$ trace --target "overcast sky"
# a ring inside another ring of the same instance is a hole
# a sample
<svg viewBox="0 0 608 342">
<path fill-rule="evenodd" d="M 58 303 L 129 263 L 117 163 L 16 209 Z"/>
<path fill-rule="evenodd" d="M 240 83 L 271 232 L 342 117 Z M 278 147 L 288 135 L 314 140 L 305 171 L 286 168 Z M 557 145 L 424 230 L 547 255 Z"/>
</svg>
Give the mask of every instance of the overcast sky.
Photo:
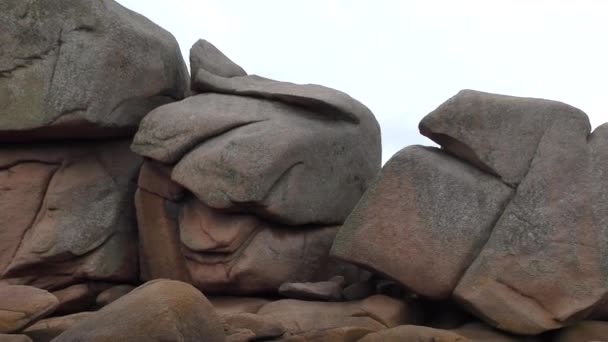
<svg viewBox="0 0 608 342">
<path fill-rule="evenodd" d="M 601 0 L 513 0 L 503 1 L 473 0 L 417 1 L 380 0 L 240 0 L 119 0 L 123 5 L 146 16 L 172 33 L 178 41 L 187 62 L 189 47 L 200 37 L 210 41 L 249 73 L 297 83 L 316 83 L 342 90 L 367 105 L 375 114 L 382 128 L 383 142 L 383 161 L 408 144 L 432 144 L 418 133 L 418 123 L 422 117 L 462 89 L 466 88 L 511 95 L 547 98 L 562 101 L 578 107 L 588 114 L 594 128 L 608 119 L 608 2 Z"/>
</svg>

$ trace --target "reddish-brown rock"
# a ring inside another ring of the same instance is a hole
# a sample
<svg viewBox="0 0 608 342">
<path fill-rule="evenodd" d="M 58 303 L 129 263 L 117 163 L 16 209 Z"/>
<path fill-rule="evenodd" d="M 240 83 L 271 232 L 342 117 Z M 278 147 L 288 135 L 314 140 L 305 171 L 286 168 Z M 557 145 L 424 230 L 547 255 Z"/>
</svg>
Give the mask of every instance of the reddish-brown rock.
<svg viewBox="0 0 608 342">
<path fill-rule="evenodd" d="M 25 329 L 22 333 L 28 336 L 36 342 L 49 342 L 59 335 L 73 326 L 77 323 L 95 314 L 92 312 L 86 311 L 63 316 L 46 318 L 39 321 Z"/>
<path fill-rule="evenodd" d="M 56 297 L 47 291 L 29 286 L 11 285 L 0 286 L 0 333 L 9 333 L 16 332 L 53 312 L 59 303 Z"/>
<path fill-rule="evenodd" d="M 94 306 L 97 295 L 104 290 L 112 286 L 112 284 L 104 283 L 91 282 L 89 283 L 76 284 L 60 290 L 54 291 L 51 293 L 60 301 L 54 313 L 62 315 L 89 310 Z"/>
<path fill-rule="evenodd" d="M 408 325 L 402 325 L 400 326 L 367 334 L 359 342 L 402 342 L 406 341 L 429 342 L 471 342 L 473 341 L 459 334 L 445 330 L 431 328 L 422 326 Z"/>
<path fill-rule="evenodd" d="M 131 285 L 123 284 L 125 285 L 117 285 L 107 289 L 99 293 L 96 298 L 95 301 L 97 307 L 102 307 L 118 299 L 123 296 L 132 291 L 135 287 Z"/>
<path fill-rule="evenodd" d="M 79 322 L 56 338 L 55 342 L 79 341 L 102 342 L 108 342 L 120 340 L 127 341 L 198 341 L 221 342 L 225 341 L 225 335 L 220 321 L 212 306 L 202 293 L 190 285 L 182 282 L 170 280 L 155 280 L 141 286 L 95 313 L 89 317 Z"/>
<path fill-rule="evenodd" d="M 4 145 L 0 151 L 0 177 L 2 184 L 0 191 L 0 279 L 7 283 L 31 285 L 51 290 L 60 289 L 82 280 L 133 281 L 136 277 L 137 265 L 133 200 L 134 182 L 141 159 L 128 150 L 129 140 L 70 143 Z M 14 203 L 23 203 L 18 208 Z"/>
</svg>

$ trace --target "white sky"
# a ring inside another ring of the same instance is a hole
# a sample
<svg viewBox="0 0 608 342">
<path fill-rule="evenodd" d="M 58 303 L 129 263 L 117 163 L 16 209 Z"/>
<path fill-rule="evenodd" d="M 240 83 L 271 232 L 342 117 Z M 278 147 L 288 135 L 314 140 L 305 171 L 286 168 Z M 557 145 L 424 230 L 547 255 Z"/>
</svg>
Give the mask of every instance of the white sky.
<svg viewBox="0 0 608 342">
<path fill-rule="evenodd" d="M 316 83 L 342 90 L 367 105 L 375 114 L 382 128 L 384 161 L 401 148 L 413 144 L 432 144 L 429 140 L 419 135 L 417 127 L 421 118 L 460 90 L 466 88 L 511 95 L 548 98 L 568 103 L 588 113 L 594 128 L 608 119 L 608 1 L 600 0 L 457 0 L 434 1 L 364 0 L 118 0 L 121 4 L 146 16 L 169 31 L 177 38 L 186 62 L 190 47 L 199 37 L 210 41 L 249 73 L 297 83 Z"/>
</svg>

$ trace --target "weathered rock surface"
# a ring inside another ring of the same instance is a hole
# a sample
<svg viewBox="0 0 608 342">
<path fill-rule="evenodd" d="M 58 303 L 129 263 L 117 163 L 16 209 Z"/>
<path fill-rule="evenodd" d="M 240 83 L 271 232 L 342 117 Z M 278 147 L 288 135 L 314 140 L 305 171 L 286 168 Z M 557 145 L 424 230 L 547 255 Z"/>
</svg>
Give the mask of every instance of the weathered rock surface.
<svg viewBox="0 0 608 342">
<path fill-rule="evenodd" d="M 28 336 L 20 334 L 4 334 L 0 333 L 0 341 L 5 342 L 32 342 L 32 341 Z"/>
<path fill-rule="evenodd" d="M 343 276 L 337 276 L 327 281 L 318 282 L 292 283 L 288 282 L 283 284 L 279 287 L 279 294 L 285 297 L 295 299 L 327 301 L 340 301 L 342 298 L 342 291 L 345 281 Z"/>
<path fill-rule="evenodd" d="M 355 342 L 360 340 L 366 335 L 374 331 L 373 329 L 354 326 L 349 327 L 343 327 L 315 330 L 295 335 L 291 335 L 278 340 L 282 342 Z"/>
<path fill-rule="evenodd" d="M 190 67 L 193 81 L 199 69 L 202 69 L 212 74 L 222 77 L 227 77 L 246 76 L 247 74 L 245 70 L 231 60 L 211 43 L 203 39 L 199 39 L 190 49 Z"/>
<path fill-rule="evenodd" d="M 472 340 L 456 333 L 445 330 L 431 328 L 422 326 L 410 325 L 402 325 L 395 327 L 375 332 L 366 335 L 359 341 L 364 342 L 400 342 L 407 341 L 430 342 L 468 342 Z"/>
<path fill-rule="evenodd" d="M 11 285 L 0 285 L 0 333 L 10 333 L 15 332 L 40 319 L 52 313 L 59 303 L 56 297 L 47 291 L 29 286 Z"/>
<path fill-rule="evenodd" d="M 78 323 L 57 337 L 54 341 L 58 342 L 69 341 L 89 341 L 93 342 L 122 340 L 127 341 L 225 341 L 225 335 L 220 320 L 203 294 L 189 284 L 170 280 L 155 280 L 141 286 Z"/>
<path fill-rule="evenodd" d="M 387 162 L 377 179 L 365 194 L 336 237 L 331 253 L 337 257 L 380 272 L 398 281 L 419 294 L 436 299 L 448 298 L 462 275 L 481 249 L 491 233 L 494 224 L 513 192 L 510 188 L 491 176 L 435 148 L 416 146 L 410 146 L 400 151 Z"/>
<path fill-rule="evenodd" d="M 209 299 L 218 315 L 222 316 L 239 313 L 257 313 L 261 307 L 271 302 L 271 300 L 260 297 L 224 296 L 210 296 Z"/>
<path fill-rule="evenodd" d="M 338 227 L 303 227 L 297 230 L 269 223 L 251 215 L 225 214 L 206 208 L 199 201 L 194 201 L 197 214 L 189 214 L 188 203 L 182 207 L 180 223 L 180 235 L 182 252 L 186 258 L 186 264 L 193 284 L 206 293 L 215 294 L 238 294 L 273 293 L 285 282 L 319 281 L 327 278 L 327 275 L 356 273 L 353 267 L 336 262 L 330 258 L 328 252 L 337 231 Z M 188 215 L 196 215 L 198 218 L 189 218 Z M 198 222 L 194 224 L 185 224 L 192 221 Z"/>
<path fill-rule="evenodd" d="M 137 277 L 136 236 L 133 202 L 134 182 L 141 159 L 128 150 L 129 140 L 118 141 L 82 142 L 77 145 L 70 143 L 4 145 L 0 151 L 0 248 L 0 282 L 31 285 L 51 290 L 57 290 L 83 280 L 132 281 Z"/>
<path fill-rule="evenodd" d="M 287 224 L 342 223 L 380 168 L 380 143 L 377 123 L 369 111 L 362 113 L 358 123 L 340 119 L 309 109 L 277 102 L 241 96 L 208 93 L 194 96 L 179 102 L 157 108 L 143 120 L 132 147 L 139 154 L 166 163 L 177 163 L 170 178 L 192 192 L 204 203 L 213 208 L 252 213 Z"/>
<path fill-rule="evenodd" d="M 581 134 L 575 130 L 570 134 L 568 128 L 573 125 L 588 131 L 590 127 L 586 114 L 578 109 L 560 102 L 541 99 L 517 97 L 493 94 L 469 90 L 464 90 L 448 100 L 420 121 L 420 132 L 435 141 L 449 152 L 475 165 L 500 177 L 504 182 L 514 185 L 518 184 L 524 179 L 533 160 L 537 154 L 537 147 L 551 132 L 564 134 L 564 140 Z"/>
<path fill-rule="evenodd" d="M 107 305 L 125 295 L 132 291 L 135 287 L 131 285 L 123 284 L 125 285 L 117 285 L 107 289 L 99 293 L 95 299 L 96 307 L 102 307 Z"/>
<path fill-rule="evenodd" d="M 591 134 L 588 119 L 580 110 L 555 101 L 519 98 L 468 91 L 463 91 L 423 119 L 420 125 L 421 132 L 441 144 L 444 150 L 460 159 L 431 148 L 408 147 L 391 159 L 350 216 L 336 238 L 332 251 L 333 255 L 385 274 L 421 295 L 438 299 L 453 296 L 464 307 L 491 325 L 513 333 L 534 335 L 578 321 L 603 304 L 608 291 L 605 237 L 608 233 L 608 148 L 608 124 L 599 127 Z"/>
<path fill-rule="evenodd" d="M 583 321 L 568 327 L 567 327 L 556 333 L 552 340 L 555 342 L 568 342 L 591 341 L 604 341 L 608 340 L 608 322 L 602 321 Z"/>
<path fill-rule="evenodd" d="M 376 295 L 361 301 L 345 302 L 319 302 L 288 299 L 276 301 L 265 305 L 258 311 L 259 315 L 268 316 L 281 323 L 289 334 L 300 334 L 311 331 L 353 326 L 374 330 L 379 330 L 416 321 L 418 313 L 405 302 L 381 295 Z"/>
<path fill-rule="evenodd" d="M 91 282 L 89 283 L 84 283 L 76 284 L 60 290 L 54 291 L 51 293 L 59 300 L 59 304 L 55 310 L 55 314 L 66 314 L 90 310 L 95 305 L 95 301 L 98 294 L 104 290 L 112 286 L 110 283 Z"/>
<path fill-rule="evenodd" d="M 468 338 L 473 341 L 478 342 L 538 342 L 542 339 L 532 336 L 510 335 L 478 322 L 472 322 L 451 330 L 453 332 Z"/>
<path fill-rule="evenodd" d="M 39 321 L 25 329 L 22 333 L 28 336 L 35 342 L 49 342 L 59 335 L 73 326 L 77 323 L 94 315 L 94 312 L 85 311 L 64 316 L 46 318 Z"/>
<path fill-rule="evenodd" d="M 0 141 L 29 141 L 37 139 L 76 137 L 85 138 L 129 135 L 133 133 L 142 117 L 155 107 L 182 98 L 187 89 L 188 73 L 175 38 L 169 33 L 142 16 L 127 9 L 114 1 L 73 0 L 57 2 L 9 0 L 0 3 L 0 44 L 2 48 L 0 59 Z"/>
<path fill-rule="evenodd" d="M 161 185 L 171 181 L 166 174 L 149 172 L 145 162 L 140 174 L 140 184 L 146 184 L 144 189 L 141 185 L 135 196 L 138 217 L 141 275 L 143 279 L 168 278 L 190 282 L 207 294 L 233 294 L 274 293 L 284 282 L 321 281 L 333 274 L 343 274 L 352 278 L 359 272 L 353 267 L 332 260 L 328 253 L 338 227 L 306 226 L 295 229 L 271 223 L 252 215 L 221 212 L 208 207 L 191 195 L 183 196 L 173 196 L 178 192 L 173 190 L 167 191 L 170 186 Z M 170 201 L 176 197 L 180 198 L 178 202 Z M 168 207 L 177 207 L 173 211 Z"/>
<path fill-rule="evenodd" d="M 221 318 L 224 323 L 224 329 L 229 340 L 238 340 L 237 336 L 247 335 L 245 341 L 254 340 L 260 340 L 277 338 L 281 336 L 285 333 L 285 329 L 281 324 L 270 317 L 251 313 L 237 313 L 223 316 Z M 230 335 L 238 335 L 232 337 Z"/>
</svg>

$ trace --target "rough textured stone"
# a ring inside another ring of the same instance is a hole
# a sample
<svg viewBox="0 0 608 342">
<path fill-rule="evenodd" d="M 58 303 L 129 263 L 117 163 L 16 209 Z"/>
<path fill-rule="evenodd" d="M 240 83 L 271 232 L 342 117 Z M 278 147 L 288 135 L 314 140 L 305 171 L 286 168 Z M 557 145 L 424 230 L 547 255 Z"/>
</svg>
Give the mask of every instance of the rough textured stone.
<svg viewBox="0 0 608 342">
<path fill-rule="evenodd" d="M 94 315 L 94 312 L 81 312 L 64 316 L 46 318 L 39 321 L 25 329 L 22 333 L 30 337 L 34 342 L 49 342 L 59 335 L 73 326 L 77 323 Z"/>
<path fill-rule="evenodd" d="M 55 342 L 72 341 L 89 341 L 93 342 L 122 340 L 127 341 L 207 341 L 212 342 L 225 340 L 225 335 L 220 321 L 207 299 L 197 290 L 189 284 L 170 280 L 155 280 L 141 286 L 82 321 L 78 323 L 57 337 Z"/>
<path fill-rule="evenodd" d="M 469 90 L 463 90 L 426 116 L 420 123 L 420 132 L 435 141 L 448 151 L 476 165 L 501 177 L 508 184 L 519 184 L 527 173 L 533 159 L 537 153 L 537 147 L 544 138 L 552 133 L 562 132 L 569 136 L 568 129 L 571 125 L 589 130 L 590 126 L 586 114 L 576 108 L 560 102 L 541 99 L 517 97 L 493 94 Z"/>
<path fill-rule="evenodd" d="M 311 282 L 299 283 L 284 283 L 279 288 L 279 294 L 288 298 L 308 300 L 331 301 L 338 301 L 342 299 L 342 291 L 344 284 L 344 277 L 340 277 L 341 281 L 332 280 L 312 283 Z"/>
<path fill-rule="evenodd" d="M 157 106 L 182 98 L 187 88 L 188 74 L 177 43 L 172 35 L 144 17 L 125 8 L 114 1 L 72 0 L 57 2 L 9 0 L 0 4 L 0 43 L 3 47 L 0 60 L 0 141 L 25 141 L 42 138 L 122 136 L 131 134 L 145 114 Z"/>
<path fill-rule="evenodd" d="M 40 319 L 52 313 L 59 303 L 56 297 L 47 291 L 29 286 L 11 285 L 0 286 L 0 333 L 10 333 L 15 332 Z"/>
<path fill-rule="evenodd" d="M 32 341 L 28 336 L 19 334 L 1 334 L 0 332 L 0 341 L 5 342 L 32 342 Z"/>
<path fill-rule="evenodd" d="M 166 210 L 164 198 L 139 187 L 135 194 L 135 205 L 137 212 L 137 223 L 139 234 L 139 249 L 140 279 L 149 280 L 161 278 L 178 280 L 190 282 L 190 275 L 186 266 L 186 261 L 180 250 L 179 235 L 177 224 L 169 215 Z"/>
<path fill-rule="evenodd" d="M 257 313 L 260 308 L 264 305 L 270 303 L 271 300 L 260 297 L 249 297 L 217 296 L 208 298 L 217 313 L 221 316 L 239 313 Z"/>
<path fill-rule="evenodd" d="M 604 176 L 608 167 L 608 125 L 601 126 L 590 136 L 588 121 L 572 119 L 553 126 L 546 131 L 537 148 L 536 154 L 525 177 L 518 186 L 515 195 L 496 224 L 484 248 L 467 271 L 454 292 L 456 298 L 480 317 L 499 328 L 519 334 L 535 334 L 566 325 L 584 318 L 597 305 L 601 304 L 607 293 L 608 255 L 605 248 L 608 231 L 608 179 Z"/>
<path fill-rule="evenodd" d="M 202 69 L 212 74 L 222 77 L 227 77 L 246 76 L 247 74 L 242 68 L 231 60 L 212 44 L 204 39 L 200 39 L 190 48 L 190 65 L 192 80 L 194 80 L 196 74 L 199 69 Z"/>
<path fill-rule="evenodd" d="M 318 330 L 311 331 L 296 335 L 293 335 L 277 340 L 283 342 L 356 342 L 366 335 L 374 331 L 372 328 L 356 327 L 342 327 Z"/>
<path fill-rule="evenodd" d="M 388 161 L 376 180 L 362 198 L 337 235 L 331 251 L 333 256 L 374 270 L 393 278 L 419 294 L 437 299 L 448 298 L 464 272 L 479 252 L 492 231 L 493 225 L 513 192 L 509 187 L 487 174 L 463 163 L 435 148 L 411 146 L 400 151 Z"/>
<path fill-rule="evenodd" d="M 366 335 L 359 341 L 364 342 L 400 342 L 407 341 L 430 342 L 467 342 L 472 341 L 465 337 L 450 331 L 430 328 L 429 327 L 410 325 L 403 325 L 400 326 L 371 333 Z"/>
<path fill-rule="evenodd" d="M 539 338 L 531 336 L 510 335 L 497 330 L 478 322 L 466 324 L 456 329 L 450 330 L 453 332 L 468 338 L 473 341 L 478 342 L 537 342 L 541 341 Z"/>
<path fill-rule="evenodd" d="M 210 207 L 242 212 L 251 212 L 266 218 L 291 225 L 315 223 L 331 224 L 342 223 L 380 168 L 380 145 L 378 125 L 370 111 L 363 112 L 356 123 L 320 113 L 314 110 L 277 102 L 247 97 L 210 93 L 193 96 L 179 102 L 156 108 L 143 121 L 131 147 L 135 152 L 164 163 L 177 163 L 171 175 L 172 179 L 194 193 L 201 201 Z"/>
<path fill-rule="evenodd" d="M 283 325 L 290 334 L 299 334 L 310 331 L 352 326 L 361 327 L 373 330 L 378 330 L 403 324 L 411 323 L 417 321 L 416 312 L 405 302 L 381 295 L 376 295 L 361 301 L 345 302 L 319 302 L 295 300 L 289 299 L 276 301 L 263 306 L 258 312 L 259 315 L 268 315 Z"/>
<path fill-rule="evenodd" d="M 132 291 L 135 287 L 131 285 L 123 284 L 125 285 L 117 285 L 107 289 L 99 293 L 96 298 L 95 301 L 97 307 L 102 307 L 107 305 L 123 296 Z"/>
<path fill-rule="evenodd" d="M 227 335 L 232 335 L 234 331 L 238 334 L 240 330 L 245 329 L 251 332 L 252 334 L 248 334 L 247 340 L 266 339 L 276 338 L 281 336 L 285 333 L 285 329 L 281 324 L 270 317 L 251 313 L 236 313 L 234 314 L 226 315 L 221 317 L 224 323 L 224 329 Z"/>
<path fill-rule="evenodd" d="M 97 295 L 104 290 L 112 286 L 112 284 L 104 283 L 91 282 L 89 283 L 76 284 L 60 290 L 54 291 L 51 293 L 60 301 L 54 312 L 61 315 L 89 310 L 94 306 Z"/>
<path fill-rule="evenodd" d="M 341 327 L 354 326 L 366 328 L 373 330 L 385 329 L 387 326 L 376 320 L 374 316 L 361 308 L 361 302 L 317 302 L 286 299 L 273 302 L 263 306 L 258 312 L 259 315 L 266 315 L 281 323 L 289 334 L 300 334 L 308 331 L 329 329 Z"/>
<path fill-rule="evenodd" d="M 82 142 L 76 146 L 72 143 L 54 143 L 46 146 L 33 144 L 4 145 L 0 151 L 0 254 L 0 279 L 6 283 L 31 285 L 51 290 L 56 290 L 84 280 L 133 281 L 136 277 L 135 215 L 133 205 L 134 182 L 141 159 L 129 151 L 127 140 L 118 141 Z"/>
<path fill-rule="evenodd" d="M 328 252 L 338 227 L 307 227 L 297 230 L 271 224 L 249 215 L 223 214 L 217 212 L 200 210 L 198 214 L 203 216 L 198 220 L 201 224 L 184 225 L 184 218 L 180 222 L 182 249 L 193 284 L 204 292 L 212 294 L 238 294 L 273 293 L 285 282 L 317 281 L 327 279 L 327 275 L 355 273 L 354 267 L 335 262 L 329 257 Z M 233 235 L 228 239 L 221 239 L 227 232 Z M 187 226 L 197 229 L 193 232 L 189 232 Z M 196 202 L 200 209 L 204 207 L 200 202 Z M 236 241 L 227 244 L 222 241 Z"/>
<path fill-rule="evenodd" d="M 555 342 L 568 342 L 591 341 L 606 341 L 608 336 L 608 322 L 602 321 L 583 321 L 563 329 L 556 333 L 552 340 Z"/>
<path fill-rule="evenodd" d="M 345 287 L 342 292 L 342 295 L 345 300 L 350 301 L 362 299 L 367 297 L 373 294 L 374 290 L 370 281 L 360 281 Z"/>
</svg>

